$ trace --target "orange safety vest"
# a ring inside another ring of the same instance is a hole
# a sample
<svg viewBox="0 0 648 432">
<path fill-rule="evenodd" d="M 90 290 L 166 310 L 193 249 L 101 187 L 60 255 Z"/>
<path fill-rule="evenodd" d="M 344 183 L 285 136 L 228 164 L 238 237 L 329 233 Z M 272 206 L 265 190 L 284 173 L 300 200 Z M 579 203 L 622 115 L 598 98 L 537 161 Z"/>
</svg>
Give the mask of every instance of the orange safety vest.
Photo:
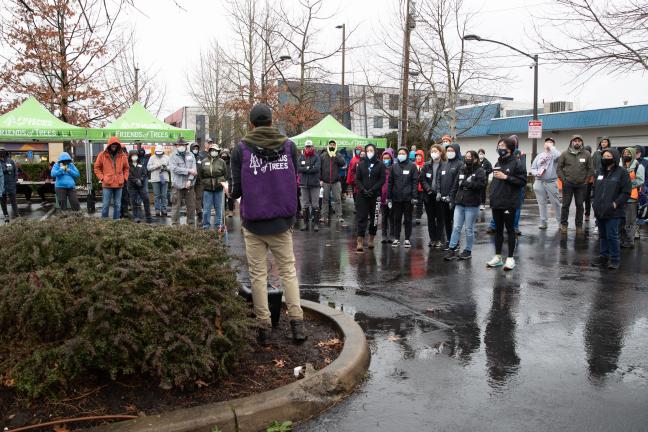
<svg viewBox="0 0 648 432">
<path fill-rule="evenodd" d="M 639 199 L 639 188 L 637 187 L 632 188 L 630 199 L 637 200 Z M 636 178 L 636 174 L 634 170 L 629 173 L 630 175 L 631 182 L 633 182 Z"/>
</svg>

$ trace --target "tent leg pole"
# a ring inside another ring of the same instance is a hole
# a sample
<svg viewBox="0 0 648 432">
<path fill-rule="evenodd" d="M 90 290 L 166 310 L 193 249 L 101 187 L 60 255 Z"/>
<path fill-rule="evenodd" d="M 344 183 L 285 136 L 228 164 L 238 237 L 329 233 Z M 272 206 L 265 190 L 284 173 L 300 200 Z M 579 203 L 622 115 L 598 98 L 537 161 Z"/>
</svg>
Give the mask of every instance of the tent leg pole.
<svg viewBox="0 0 648 432">
<path fill-rule="evenodd" d="M 95 198 L 93 189 L 92 174 L 93 176 L 92 163 L 92 143 L 88 140 L 84 141 L 85 150 L 86 176 L 87 198 L 86 204 L 88 213 L 94 213 L 96 209 L 95 204 Z"/>
</svg>

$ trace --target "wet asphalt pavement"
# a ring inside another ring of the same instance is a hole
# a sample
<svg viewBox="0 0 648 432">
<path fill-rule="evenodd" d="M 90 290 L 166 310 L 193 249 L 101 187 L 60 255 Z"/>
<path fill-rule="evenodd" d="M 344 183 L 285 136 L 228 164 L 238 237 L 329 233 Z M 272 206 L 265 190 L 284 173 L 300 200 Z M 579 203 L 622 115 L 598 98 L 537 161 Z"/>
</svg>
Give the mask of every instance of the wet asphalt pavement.
<svg viewBox="0 0 648 432">
<path fill-rule="evenodd" d="M 446 263 L 440 250 L 428 249 L 425 225 L 414 228 L 412 249 L 397 248 L 378 243 L 376 249 L 357 255 L 351 227 L 342 229 L 335 222 L 318 233 L 295 231 L 295 251 L 303 298 L 323 303 L 352 315 L 365 331 L 373 354 L 368 377 L 353 395 L 317 418 L 297 427 L 297 431 L 523 431 L 648 431 L 648 277 L 648 240 L 641 240 L 633 250 L 623 250 L 621 270 L 610 272 L 589 267 L 590 260 L 597 255 L 596 235 L 592 232 L 589 238 L 575 238 L 573 230 L 563 239 L 554 220 L 545 233 L 537 229 L 537 207 L 530 203 L 524 208 L 517 259 L 518 266 L 512 273 L 486 269 L 485 263 L 494 253 L 493 238 L 485 233 L 489 211 L 481 213 L 472 260 Z M 244 255 L 238 220 L 228 221 L 232 255 Z M 37 219 L 48 212 L 37 204 L 24 213 Z M 642 235 L 648 239 L 648 231 L 642 228 Z"/>
</svg>

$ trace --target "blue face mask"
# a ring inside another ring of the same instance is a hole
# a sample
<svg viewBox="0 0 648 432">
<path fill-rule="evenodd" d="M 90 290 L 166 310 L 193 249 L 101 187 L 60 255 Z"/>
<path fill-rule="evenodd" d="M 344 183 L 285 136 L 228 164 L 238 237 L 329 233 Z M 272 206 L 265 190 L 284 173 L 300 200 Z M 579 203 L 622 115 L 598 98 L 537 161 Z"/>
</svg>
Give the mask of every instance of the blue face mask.
<svg viewBox="0 0 648 432">
<path fill-rule="evenodd" d="M 383 159 L 383 163 L 386 165 L 384 166 L 389 166 L 391 165 L 391 161 L 390 159 L 386 159 L 384 161 Z"/>
<path fill-rule="evenodd" d="M 407 156 L 405 155 L 403 155 L 399 154 L 397 158 L 399 162 L 403 162 L 407 160 Z"/>
<path fill-rule="evenodd" d="M 410 151 L 409 154 L 409 159 L 413 161 L 415 160 L 416 153 L 414 152 L 416 151 Z"/>
</svg>

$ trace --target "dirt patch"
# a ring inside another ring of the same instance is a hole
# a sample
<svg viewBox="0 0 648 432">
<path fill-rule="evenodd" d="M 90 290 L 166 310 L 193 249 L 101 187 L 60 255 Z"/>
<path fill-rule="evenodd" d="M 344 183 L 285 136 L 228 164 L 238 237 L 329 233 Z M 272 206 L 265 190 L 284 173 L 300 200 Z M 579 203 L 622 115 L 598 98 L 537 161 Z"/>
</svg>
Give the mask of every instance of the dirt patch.
<svg viewBox="0 0 648 432">
<path fill-rule="evenodd" d="M 291 383 L 303 377 L 296 378 L 293 371 L 295 367 L 310 363 L 318 370 L 324 368 L 338 356 L 342 348 L 341 338 L 338 332 L 328 324 L 305 312 L 305 325 L 309 338 L 301 345 L 293 344 L 288 317 L 283 315 L 278 328 L 273 333 L 272 346 L 266 348 L 255 345 L 251 354 L 242 359 L 240 364 L 227 378 L 204 381 L 197 381 L 193 389 L 164 391 L 157 384 L 141 377 L 122 377 L 115 381 L 105 378 L 98 378 L 79 387 L 72 396 L 60 401 L 42 401 L 31 404 L 18 398 L 12 389 L 0 385 L 0 426 L 11 430 L 22 426 L 47 422 L 58 419 L 92 416 L 115 415 L 152 415 L 183 408 L 244 397 L 263 392 Z M 102 423 L 96 422 L 70 423 L 57 430 L 68 430 L 85 428 Z"/>
</svg>

